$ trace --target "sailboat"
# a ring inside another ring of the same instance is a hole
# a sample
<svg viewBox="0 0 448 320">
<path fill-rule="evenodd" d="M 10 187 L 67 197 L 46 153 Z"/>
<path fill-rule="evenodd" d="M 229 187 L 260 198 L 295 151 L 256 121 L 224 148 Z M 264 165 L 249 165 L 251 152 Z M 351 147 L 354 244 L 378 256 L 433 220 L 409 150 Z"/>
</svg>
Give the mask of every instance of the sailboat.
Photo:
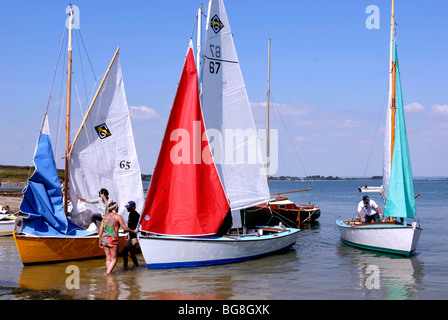
<svg viewBox="0 0 448 320">
<path fill-rule="evenodd" d="M 64 190 L 61 186 L 52 149 L 48 119 L 48 106 L 45 113 L 33 159 L 35 170 L 24 189 L 20 209 L 25 216 L 21 216 L 16 219 L 14 238 L 22 263 L 26 265 L 92 258 L 105 255 L 103 249 L 99 247 L 97 231 L 81 227 L 83 213 L 88 210 L 77 203 L 77 195 L 81 194 L 85 197 L 96 197 L 101 187 L 109 190 L 111 199 L 118 203 L 122 215 L 126 210 L 123 206 L 130 200 L 135 201 L 140 209 L 143 205 L 143 189 L 138 161 L 134 144 L 129 112 L 125 94 L 119 57 L 118 47 L 74 139 L 70 146 L 70 114 L 72 33 L 74 14 L 74 10 L 69 11 L 68 41 L 67 98 L 66 133 L 65 150 L 65 171 Z M 119 244 L 120 252 L 125 244 L 125 234 L 121 234 Z M 73 209 L 68 218 L 70 203 Z"/>
<path fill-rule="evenodd" d="M 361 248 L 407 256 L 411 255 L 415 250 L 422 231 L 420 224 L 416 217 L 415 199 L 409 149 L 406 132 L 401 85 L 394 20 L 394 1 L 392 0 L 390 71 L 389 96 L 389 104 L 387 110 L 385 142 L 384 148 L 383 185 L 382 194 L 385 201 L 384 215 L 386 218 L 379 222 L 363 224 L 356 220 L 337 220 L 336 224 L 338 228 L 343 242 Z M 412 219 L 411 223 L 404 219 Z"/>
<path fill-rule="evenodd" d="M 2 206 L 0 206 L 0 237 L 5 236 L 12 236 L 12 234 L 14 229 L 16 216 L 13 215 L 9 210 L 5 209 L 4 210 Z"/>
<path fill-rule="evenodd" d="M 311 203 L 298 205 L 284 196 L 284 194 L 296 192 L 310 191 L 313 188 L 307 188 L 298 190 L 281 192 L 279 193 L 272 193 L 271 196 L 279 196 L 269 202 L 264 203 L 241 210 L 241 218 L 248 226 L 265 225 L 277 225 L 281 223 L 290 227 L 296 228 L 300 228 L 301 223 L 312 222 L 319 218 L 321 213 L 320 208 Z M 269 177 L 269 148 L 270 134 L 269 132 L 270 122 L 270 57 L 271 39 L 268 39 L 268 70 L 267 93 L 267 115 L 266 138 L 266 176 Z"/>
<path fill-rule="evenodd" d="M 239 209 L 269 200 L 270 194 L 262 163 L 223 161 L 230 154 L 247 153 L 248 144 L 259 143 L 255 135 L 251 136 L 243 143 L 235 144 L 218 152 L 218 147 L 210 142 L 212 133 L 216 143 L 219 133 L 238 129 L 242 130 L 255 128 L 225 9 L 222 0 L 210 1 L 207 29 L 206 46 L 202 70 L 202 104 L 199 97 L 198 78 L 191 41 L 186 56 L 183 70 L 171 112 L 141 219 L 139 242 L 146 264 L 150 268 L 187 267 L 227 263 L 246 260 L 287 249 L 295 244 L 299 233 L 298 229 L 278 227 L 260 227 L 248 230 L 238 228 Z M 220 139 L 224 145 L 234 138 L 223 134 Z"/>
</svg>

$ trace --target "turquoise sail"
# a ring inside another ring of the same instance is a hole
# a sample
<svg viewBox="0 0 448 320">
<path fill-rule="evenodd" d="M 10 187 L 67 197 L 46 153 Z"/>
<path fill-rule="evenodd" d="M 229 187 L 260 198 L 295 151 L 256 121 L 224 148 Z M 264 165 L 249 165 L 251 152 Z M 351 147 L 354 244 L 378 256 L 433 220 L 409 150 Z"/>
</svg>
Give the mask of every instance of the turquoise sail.
<svg viewBox="0 0 448 320">
<path fill-rule="evenodd" d="M 401 218 L 415 218 L 415 199 L 410 155 L 406 131 L 403 102 L 399 67 L 396 41 L 394 32 L 393 45 L 393 60 L 396 64 L 396 104 L 395 127 L 395 137 L 391 168 L 390 177 L 385 209 L 385 216 Z"/>
</svg>

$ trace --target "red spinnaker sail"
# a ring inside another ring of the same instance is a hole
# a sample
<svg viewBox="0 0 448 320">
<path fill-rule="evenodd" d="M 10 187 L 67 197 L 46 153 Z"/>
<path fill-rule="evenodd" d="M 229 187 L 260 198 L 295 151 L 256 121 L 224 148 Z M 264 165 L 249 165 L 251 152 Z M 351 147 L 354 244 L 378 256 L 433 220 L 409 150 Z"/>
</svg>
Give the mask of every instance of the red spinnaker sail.
<svg viewBox="0 0 448 320">
<path fill-rule="evenodd" d="M 152 179 L 151 184 L 141 218 L 141 230 L 158 234 L 173 235 L 198 235 L 213 234 L 217 232 L 229 209 L 229 205 L 211 156 L 206 134 L 199 98 L 197 73 L 192 49 L 190 46 L 187 56 L 165 133 L 156 167 Z"/>
</svg>

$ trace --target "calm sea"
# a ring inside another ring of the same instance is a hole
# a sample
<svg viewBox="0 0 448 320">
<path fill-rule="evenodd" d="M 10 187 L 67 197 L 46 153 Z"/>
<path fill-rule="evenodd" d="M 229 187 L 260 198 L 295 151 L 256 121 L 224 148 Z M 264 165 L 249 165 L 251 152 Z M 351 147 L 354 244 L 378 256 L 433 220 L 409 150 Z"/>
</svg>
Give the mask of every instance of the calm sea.
<svg viewBox="0 0 448 320">
<path fill-rule="evenodd" d="M 379 185 L 380 181 L 325 181 L 303 182 L 270 182 L 271 192 L 275 192 L 313 187 L 312 191 L 287 195 L 297 203 L 314 203 L 320 207 L 322 213 L 317 223 L 303 227 L 296 245 L 290 251 L 245 262 L 216 266 L 160 270 L 146 269 L 142 255 L 138 256 L 141 266 L 123 270 L 121 257 L 112 276 L 105 277 L 105 259 L 23 267 L 12 238 L 0 238 L 0 286 L 17 286 L 37 290 L 54 289 L 78 299 L 130 299 L 134 300 L 151 299 L 273 299 L 277 300 L 312 299 L 448 299 L 448 180 L 415 180 L 415 194 L 421 193 L 417 200 L 417 211 L 423 230 L 415 255 L 410 258 L 406 258 L 366 251 L 348 246 L 341 242 L 334 220 L 342 218 L 352 218 L 356 212 L 356 207 L 362 196 L 357 187 L 364 184 Z M 79 289 L 66 287 L 67 276 L 66 269 L 71 265 L 78 267 L 80 276 Z M 16 299 L 15 297 L 0 294 L 0 299 Z M 380 203 L 379 194 L 370 194 L 373 199 Z"/>
</svg>

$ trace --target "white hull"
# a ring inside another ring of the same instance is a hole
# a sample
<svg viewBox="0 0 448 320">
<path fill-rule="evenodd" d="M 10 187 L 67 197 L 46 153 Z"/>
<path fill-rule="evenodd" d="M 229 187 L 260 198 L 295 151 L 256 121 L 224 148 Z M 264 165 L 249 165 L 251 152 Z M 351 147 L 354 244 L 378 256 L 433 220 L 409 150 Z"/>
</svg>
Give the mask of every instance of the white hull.
<svg viewBox="0 0 448 320">
<path fill-rule="evenodd" d="M 7 219 L 5 220 L 0 220 L 0 237 L 3 236 L 11 236 L 15 226 L 15 219 Z"/>
<path fill-rule="evenodd" d="M 381 192 L 382 190 L 382 186 L 378 187 L 358 187 L 358 190 L 361 192 Z"/>
<path fill-rule="evenodd" d="M 264 234 L 259 236 L 251 235 L 242 236 L 234 235 L 228 237 L 210 236 L 199 236 L 193 237 L 153 235 L 139 236 L 139 243 L 146 263 L 149 268 L 161 268 L 188 267 L 228 263 L 251 259 L 286 249 L 295 244 L 300 230 L 291 228 L 283 229 L 269 227 L 263 230 L 276 230 L 276 232 L 269 234 Z"/>
<path fill-rule="evenodd" d="M 385 223 L 363 224 L 350 225 L 341 220 L 336 221 L 342 240 L 346 243 L 358 247 L 371 250 L 393 253 L 408 256 L 415 251 L 422 229 L 414 226 Z"/>
</svg>

